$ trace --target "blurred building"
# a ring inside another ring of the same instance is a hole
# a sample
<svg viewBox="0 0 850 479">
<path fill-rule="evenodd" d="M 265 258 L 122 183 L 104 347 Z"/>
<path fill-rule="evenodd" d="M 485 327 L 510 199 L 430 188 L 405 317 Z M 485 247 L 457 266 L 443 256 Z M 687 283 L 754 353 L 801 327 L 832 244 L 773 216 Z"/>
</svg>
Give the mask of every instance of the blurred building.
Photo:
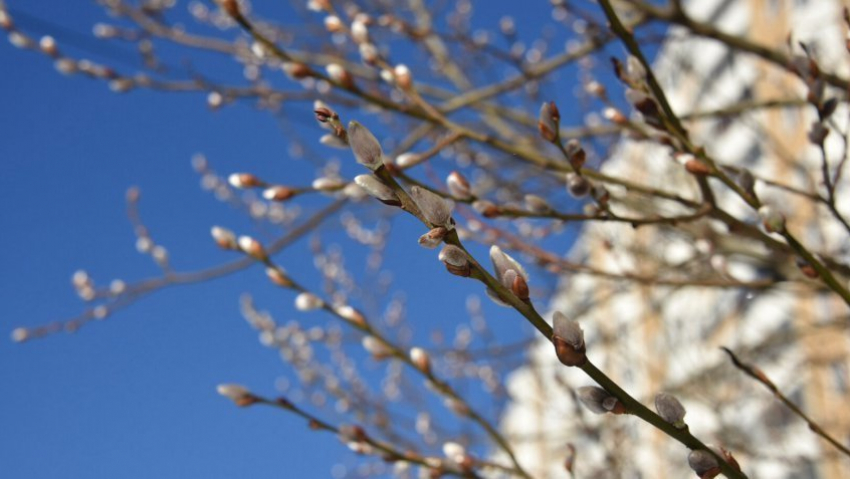
<svg viewBox="0 0 850 479">
<path fill-rule="evenodd" d="M 675 394 L 688 409 L 686 420 L 695 436 L 730 449 L 751 478 L 850 478 L 850 460 L 813 433 L 763 386 L 735 369 L 719 347 L 728 346 L 747 362 L 758 365 L 787 396 L 840 441 L 850 445 L 850 416 L 848 308 L 836 295 L 825 293 L 804 277 L 793 260 L 777 256 L 758 243 L 727 232 L 720 222 L 701 220 L 673 228 L 600 222 L 586 225 L 568 259 L 601 272 L 633 277 L 621 280 L 594 273 L 575 273 L 564 278 L 561 292 L 551 306 L 580 321 L 585 331 L 590 359 L 649 407 L 660 390 Z M 579 371 L 559 365 L 550 344 L 542 340 L 532 352 L 530 365 L 512 375 L 508 386 L 515 400 L 504 415 L 503 427 L 518 446 L 518 455 L 538 477 L 569 477 L 562 466 L 574 446 L 576 477 L 692 477 L 686 461 L 687 449 L 634 417 L 592 415 L 572 401 L 572 390 L 593 382 Z M 693 139 L 723 164 L 751 171 L 757 179 L 755 189 L 762 200 L 777 205 L 787 214 L 790 229 L 813 250 L 847 261 L 850 257 L 850 235 L 824 207 L 799 194 L 766 184 L 771 179 L 805 192 L 822 192 L 820 153 L 806 138 L 815 111 L 810 107 L 748 108 L 741 114 L 690 120 L 687 124 Z M 806 97 L 805 84 L 789 72 L 749 54 L 733 52 L 717 41 L 689 36 L 684 29 L 672 27 L 653 68 L 677 113 L 708 112 L 737 104 Z M 810 45 L 823 69 L 847 75 L 850 69 L 840 2 L 828 0 L 695 0 L 685 3 L 688 14 L 730 33 L 786 51 L 789 32 L 798 55 L 797 41 Z M 700 195 L 693 180 L 663 147 L 627 138 L 602 170 L 697 199 Z M 683 212 L 670 202 L 650 202 L 627 191 L 612 190 L 624 212 L 635 215 L 649 211 Z M 827 151 L 833 166 L 848 153 L 842 138 L 848 112 L 841 107 L 834 117 L 838 130 L 830 133 Z M 751 225 L 760 222 L 748 206 L 716 185 L 720 205 Z M 846 174 L 838 187 L 840 212 L 850 214 L 850 186 Z M 717 286 L 740 281 L 740 287 Z M 781 280 L 765 290 L 761 284 Z M 678 284 L 695 279 L 700 285 Z"/>
</svg>

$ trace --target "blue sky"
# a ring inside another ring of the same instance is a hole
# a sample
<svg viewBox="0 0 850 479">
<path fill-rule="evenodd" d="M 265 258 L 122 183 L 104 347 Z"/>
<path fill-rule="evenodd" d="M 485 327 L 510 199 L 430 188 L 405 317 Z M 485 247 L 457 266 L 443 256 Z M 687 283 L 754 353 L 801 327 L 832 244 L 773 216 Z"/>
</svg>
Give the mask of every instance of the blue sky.
<svg viewBox="0 0 850 479">
<path fill-rule="evenodd" d="M 102 285 L 117 277 L 129 282 L 157 275 L 158 270 L 151 260 L 135 251 L 133 233 L 125 215 L 124 192 L 133 184 L 142 190 L 141 212 L 155 239 L 169 249 L 175 268 L 189 271 L 235 258 L 217 249 L 209 238 L 209 227 L 217 223 L 251 233 L 250 222 L 200 189 L 189 160 L 194 153 L 204 153 L 218 172 L 249 171 L 303 185 L 315 176 L 316 166 L 287 157 L 288 139 L 275 117 L 241 104 L 210 113 L 201 94 L 169 94 L 141 91 L 116 96 L 102 83 L 83 78 L 59 76 L 45 56 L 15 49 L 4 40 L 0 46 L 0 102 L 0 219 L 5 231 L 0 237 L 2 305 L 0 328 L 6 334 L 17 326 L 32 326 L 75 316 L 85 308 L 69 284 L 73 271 L 83 268 Z M 5 391 L 0 400 L 0 459 L 5 477 L 47 478 L 328 477 L 334 463 L 355 466 L 357 462 L 334 437 L 307 432 L 302 420 L 267 408 L 238 409 L 215 393 L 217 383 L 238 382 L 272 395 L 276 378 L 293 376 L 274 351 L 264 348 L 239 314 L 238 295 L 249 290 L 281 322 L 300 317 L 292 308 L 292 294 L 272 288 L 258 267 L 215 282 L 164 290 L 103 321 L 87 326 L 74 335 L 61 334 L 21 345 L 0 341 L 0 371 Z M 468 295 L 478 290 L 473 283 L 446 276 L 434 253 L 420 249 L 413 240 L 421 233 L 409 218 L 396 218 L 394 235 L 411 241 L 393 243 L 387 262 L 398 278 L 397 289 L 411 291 L 409 304 L 418 333 L 436 329 L 452 334 L 455 320 L 443 308 L 461 310 Z M 92 23 L 107 20 L 92 2 L 43 1 L 34 3 L 11 0 L 8 6 L 62 25 L 67 30 L 56 34 L 61 49 L 71 31 L 90 37 Z M 304 239 L 278 258 L 290 270 L 316 281 Z M 505 338 L 529 330 L 506 310 L 488 309 L 496 331 Z M 532 36 L 549 15 L 543 1 L 540 8 L 519 11 L 518 28 Z M 514 2 L 497 1 L 476 17 L 482 26 L 493 27 Z M 46 33 L 43 25 L 22 20 L 18 24 L 35 33 Z M 319 131 L 308 119 L 304 134 L 318 137 Z M 365 124 L 377 124 L 364 113 Z M 74 37 L 77 46 L 91 46 Z M 353 162 L 344 152 L 336 157 Z M 120 49 L 106 54 L 124 55 Z"/>
</svg>

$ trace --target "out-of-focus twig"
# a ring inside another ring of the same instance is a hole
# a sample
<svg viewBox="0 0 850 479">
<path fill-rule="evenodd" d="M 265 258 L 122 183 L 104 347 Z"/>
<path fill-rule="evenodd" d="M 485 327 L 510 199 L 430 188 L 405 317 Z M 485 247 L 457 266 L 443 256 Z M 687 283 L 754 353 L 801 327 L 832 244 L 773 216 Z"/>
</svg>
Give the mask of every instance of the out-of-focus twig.
<svg viewBox="0 0 850 479">
<path fill-rule="evenodd" d="M 828 442 L 839 451 L 845 455 L 850 456 L 850 449 L 835 438 L 833 437 L 811 418 L 800 408 L 784 395 L 760 368 L 743 362 L 727 347 L 720 348 L 729 356 L 734 366 L 769 389 L 774 396 L 796 415 L 805 421 L 812 432 L 820 436 Z"/>
</svg>

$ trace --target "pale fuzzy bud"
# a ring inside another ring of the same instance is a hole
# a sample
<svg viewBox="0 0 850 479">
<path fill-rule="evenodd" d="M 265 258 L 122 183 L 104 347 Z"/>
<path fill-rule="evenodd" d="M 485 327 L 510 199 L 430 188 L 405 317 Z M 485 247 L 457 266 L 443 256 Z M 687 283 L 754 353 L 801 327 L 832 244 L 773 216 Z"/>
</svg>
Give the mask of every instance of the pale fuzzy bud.
<svg viewBox="0 0 850 479">
<path fill-rule="evenodd" d="M 127 92 L 131 90 L 135 84 L 133 80 L 128 78 L 116 78 L 118 79 L 111 80 L 108 84 L 108 88 L 112 91 L 116 93 L 123 93 Z"/>
<path fill-rule="evenodd" d="M 274 186 L 264 190 L 262 194 L 263 198 L 269 201 L 276 201 L 280 202 L 285 201 L 293 197 L 297 193 L 293 189 L 283 186 Z"/>
<path fill-rule="evenodd" d="M 412 76 L 410 71 L 408 67 L 404 64 L 400 64 L 394 67 L 393 73 L 396 84 L 401 88 L 405 90 L 411 88 L 412 84 Z"/>
<path fill-rule="evenodd" d="M 324 18 L 324 23 L 325 27 L 329 32 L 334 33 L 340 32 L 342 29 L 342 23 L 339 17 L 334 15 L 330 15 Z"/>
<path fill-rule="evenodd" d="M 566 176 L 566 181 L 567 189 L 571 196 L 578 199 L 586 196 L 590 193 L 592 186 L 590 182 L 586 178 L 575 173 L 569 172 Z"/>
<path fill-rule="evenodd" d="M 353 80 L 349 72 L 342 67 L 342 66 L 338 64 L 333 63 L 326 66 L 326 70 L 330 79 L 334 82 L 341 85 L 346 88 L 351 88 L 353 85 Z"/>
<path fill-rule="evenodd" d="M 382 358 L 387 356 L 390 354 L 390 350 L 385 343 L 373 336 L 364 336 L 361 342 L 364 349 L 375 357 L 378 358 Z"/>
<path fill-rule="evenodd" d="M 577 392 L 578 397 L 582 404 L 592 412 L 599 414 L 611 413 L 616 414 L 623 414 L 625 409 L 614 396 L 610 395 L 606 390 L 596 386 L 586 386 L 578 389 Z"/>
<path fill-rule="evenodd" d="M 30 339 L 31 335 L 28 329 L 21 327 L 14 329 L 11 334 L 11 338 L 13 342 L 21 343 Z"/>
<path fill-rule="evenodd" d="M 600 83 L 596 81 L 591 81 L 585 85 L 585 91 L 589 94 L 602 98 L 606 95 L 606 90 L 604 86 Z"/>
<path fill-rule="evenodd" d="M 326 11 L 330 9 L 330 4 L 329 0 L 309 0 L 307 4 L 307 8 L 312 11 L 319 12 Z"/>
<path fill-rule="evenodd" d="M 344 187 L 341 193 L 346 197 L 356 201 L 359 201 L 363 199 L 368 196 L 365 190 L 357 184 L 355 182 L 351 182 Z"/>
<path fill-rule="evenodd" d="M 96 293 L 93 287 L 84 287 L 78 291 L 78 296 L 85 301 L 91 301 L 95 299 Z"/>
<path fill-rule="evenodd" d="M 471 198 L 471 189 L 470 184 L 466 178 L 460 173 L 456 171 L 452 171 L 447 177 L 446 184 L 449 191 L 454 197 L 464 200 Z"/>
<path fill-rule="evenodd" d="M 359 52 L 364 63 L 369 64 L 374 64 L 378 60 L 379 54 L 377 47 L 371 43 L 361 43 L 358 48 L 359 48 Z"/>
<path fill-rule="evenodd" d="M 234 173 L 228 176 L 228 182 L 233 188 L 244 189 L 264 186 L 264 183 L 258 179 L 255 175 L 247 173 Z"/>
<path fill-rule="evenodd" d="M 715 254 L 710 257 L 709 262 L 713 269 L 719 273 L 725 275 L 729 275 L 728 263 L 725 256 L 719 254 Z"/>
<path fill-rule="evenodd" d="M 321 177 L 314 180 L 311 185 L 313 189 L 326 192 L 339 190 L 345 186 L 345 182 L 339 179 L 325 177 Z"/>
<path fill-rule="evenodd" d="M 706 450 L 697 449 L 690 452 L 688 456 L 688 463 L 691 469 L 701 478 L 712 478 L 720 473 L 720 468 L 716 457 Z"/>
<path fill-rule="evenodd" d="M 335 148 L 342 149 L 349 149 L 349 144 L 345 141 L 334 134 L 329 133 L 322 136 L 319 141 L 323 145 Z"/>
<path fill-rule="evenodd" d="M 94 63 L 86 59 L 82 59 L 75 63 L 75 68 L 84 73 L 102 79 L 113 79 L 118 75 L 111 69 Z M 74 61 L 69 59 L 67 60 Z"/>
<path fill-rule="evenodd" d="M 381 78 L 385 83 L 392 84 L 394 81 L 394 77 L 393 72 L 387 69 L 382 69 L 379 74 Z"/>
<path fill-rule="evenodd" d="M 432 249 L 436 248 L 440 244 L 447 233 L 447 229 L 441 226 L 433 229 L 419 238 L 418 243 L 422 246 L 428 249 Z"/>
<path fill-rule="evenodd" d="M 141 192 L 139 188 L 134 186 L 127 189 L 125 193 L 125 198 L 128 203 L 136 203 L 140 200 Z"/>
<path fill-rule="evenodd" d="M 353 452 L 357 454 L 364 455 L 368 455 L 373 454 L 374 448 L 369 444 L 365 442 L 359 442 L 353 441 L 347 443 L 346 446 Z"/>
<path fill-rule="evenodd" d="M 452 245 L 445 245 L 438 256 L 439 260 L 450 265 L 460 267 L 464 266 L 468 264 L 468 258 L 466 253 L 459 247 Z"/>
<path fill-rule="evenodd" d="M 599 414 L 603 414 L 608 412 L 603 406 L 604 400 L 610 397 L 609 393 L 603 389 L 595 386 L 586 386 L 578 389 L 577 394 L 578 398 L 582 403 L 587 408 L 592 412 Z"/>
<path fill-rule="evenodd" d="M 224 249 L 236 249 L 237 245 L 236 236 L 231 230 L 217 226 L 213 226 L 211 229 L 211 235 L 218 246 Z"/>
<path fill-rule="evenodd" d="M 207 99 L 207 104 L 210 108 L 214 110 L 219 108 L 223 105 L 224 97 L 218 91 L 213 91 L 208 94 Z"/>
<path fill-rule="evenodd" d="M 32 39 L 17 31 L 13 31 L 8 34 L 8 39 L 11 44 L 16 47 L 22 49 L 32 48 L 34 46 L 34 42 Z"/>
<path fill-rule="evenodd" d="M 287 288 L 293 286 L 293 282 L 285 273 L 281 268 L 271 267 L 267 267 L 265 271 L 267 276 L 271 282 L 279 286 Z"/>
<path fill-rule="evenodd" d="M 150 87 L 152 85 L 153 81 L 150 76 L 140 73 L 135 75 L 132 79 L 132 86 Z"/>
<path fill-rule="evenodd" d="M 123 280 L 115 279 L 110 282 L 109 289 L 110 293 L 114 295 L 120 295 L 126 291 L 126 284 Z"/>
<path fill-rule="evenodd" d="M 356 325 L 361 326 L 365 325 L 366 321 L 361 313 L 351 306 L 347 305 L 343 305 L 335 308 L 335 312 L 342 318 Z"/>
<path fill-rule="evenodd" d="M 770 233 L 780 233 L 785 231 L 786 225 L 786 219 L 784 215 L 773 206 L 766 205 L 759 208 L 758 213 L 763 223 L 765 230 Z"/>
<path fill-rule="evenodd" d="M 450 460 L 456 463 L 459 463 L 463 462 L 467 454 L 465 448 L 461 445 L 457 443 L 453 442 L 447 442 L 443 444 L 443 452 L 446 457 Z"/>
<path fill-rule="evenodd" d="M 4 4 L 0 2 L 0 28 L 7 30 L 12 29 L 14 25 L 12 20 L 5 8 Z"/>
<path fill-rule="evenodd" d="M 306 312 L 307 311 L 312 311 L 321 308 L 324 304 L 322 300 L 317 296 L 311 293 L 307 292 L 301 292 L 295 299 L 294 303 L 297 310 Z"/>
<path fill-rule="evenodd" d="M 282 71 L 290 78 L 298 80 L 305 78 L 311 75 L 311 69 L 306 65 L 302 63 L 298 62 L 282 62 L 281 67 Z"/>
<path fill-rule="evenodd" d="M 109 309 L 104 305 L 99 305 L 92 310 L 92 317 L 97 320 L 102 320 L 107 318 L 109 314 Z"/>
<path fill-rule="evenodd" d="M 258 42 L 253 42 L 250 47 L 252 52 L 256 58 L 261 60 L 267 58 L 268 54 L 266 47 L 262 43 Z"/>
<path fill-rule="evenodd" d="M 460 416 L 468 416 L 471 412 L 469 407 L 466 403 L 461 400 L 454 398 L 449 397 L 443 400 L 446 407 L 456 414 Z"/>
<path fill-rule="evenodd" d="M 83 270 L 78 270 L 73 273 L 71 282 L 74 287 L 78 289 L 86 287 L 90 287 L 92 283 L 91 279 L 87 272 Z"/>
<path fill-rule="evenodd" d="M 689 153 L 677 152 L 673 154 L 673 159 L 682 166 L 686 165 L 689 161 L 696 160 L 696 157 Z"/>
<path fill-rule="evenodd" d="M 67 75 L 75 74 L 78 70 L 78 66 L 77 62 L 69 58 L 59 58 L 54 63 L 54 68 L 62 74 Z"/>
<path fill-rule="evenodd" d="M 242 407 L 250 405 L 257 402 L 257 398 L 243 386 L 236 384 L 221 384 L 217 386 L 217 393 L 233 401 L 238 406 Z"/>
<path fill-rule="evenodd" d="M 626 73 L 631 81 L 635 83 L 644 83 L 646 80 L 647 72 L 642 62 L 636 57 L 632 55 L 629 55 L 626 63 Z"/>
<path fill-rule="evenodd" d="M 370 174 L 368 174 L 355 176 L 355 183 L 362 188 L 370 195 L 376 198 L 380 201 L 386 204 L 396 205 L 396 206 L 401 204 L 397 196 L 393 190 L 379 179 Z"/>
<path fill-rule="evenodd" d="M 150 252 L 154 246 L 153 242 L 150 238 L 146 236 L 138 237 L 136 243 L 136 248 L 139 253 L 146 254 L 150 253 Z"/>
<path fill-rule="evenodd" d="M 251 393 L 243 386 L 236 384 L 221 384 L 217 386 L 217 392 L 221 395 L 230 399 L 234 399 L 245 396 Z"/>
<path fill-rule="evenodd" d="M 407 152 L 397 156 L 394 161 L 395 165 L 401 168 L 408 168 L 418 163 L 420 156 L 415 153 Z"/>
<path fill-rule="evenodd" d="M 339 439 L 344 442 L 364 442 L 367 438 L 366 432 L 359 425 L 341 424 L 338 429 L 339 435 Z"/>
<path fill-rule="evenodd" d="M 237 243 L 239 247 L 243 252 L 256 259 L 262 260 L 266 258 L 266 253 L 261 243 L 249 236 L 238 236 Z"/>
<path fill-rule="evenodd" d="M 572 139 L 567 142 L 565 147 L 571 166 L 576 170 L 580 170 L 586 162 L 586 153 L 577 139 Z"/>
<path fill-rule="evenodd" d="M 628 123 L 628 119 L 620 111 L 612 107 L 608 107 L 603 110 L 603 117 L 614 124 L 621 125 Z"/>
<path fill-rule="evenodd" d="M 422 411 L 417 414 L 415 422 L 414 428 L 417 433 L 421 435 L 425 435 L 432 431 L 433 431 L 432 422 L 432 418 L 430 414 Z M 427 380 L 426 385 L 429 389 L 434 390 L 432 387 L 433 383 Z"/>
<path fill-rule="evenodd" d="M 116 28 L 110 25 L 105 24 L 101 23 L 96 23 L 93 28 L 93 34 L 98 38 L 105 39 L 110 38 L 116 36 L 118 32 Z"/>
<path fill-rule="evenodd" d="M 471 274 L 471 268 L 468 257 L 465 251 L 458 247 L 453 245 L 445 245 L 441 250 L 438 256 L 439 260 L 445 264 L 448 271 L 455 275 L 467 277 Z"/>
<path fill-rule="evenodd" d="M 430 374 L 431 368 L 430 356 L 428 354 L 424 349 L 417 347 L 412 347 L 409 353 L 411 361 L 419 370 L 427 374 Z"/>
<path fill-rule="evenodd" d="M 417 205 L 425 218 L 430 224 L 436 227 L 443 226 L 450 230 L 453 226 L 451 216 L 454 203 L 424 188 L 413 186 L 410 189 L 410 195 Z"/>
<path fill-rule="evenodd" d="M 554 142 L 559 138 L 559 126 L 560 114 L 558 109 L 554 102 L 547 102 L 542 104 L 539 112 L 538 127 L 541 137 L 547 141 Z"/>
<path fill-rule="evenodd" d="M 513 18 L 509 16 L 503 16 L 500 20 L 499 24 L 501 32 L 505 35 L 511 36 L 515 35 L 516 31 L 516 27 L 515 22 Z"/>
<path fill-rule="evenodd" d="M 571 320 L 565 315 L 559 311 L 555 311 L 553 318 L 553 342 L 557 356 L 562 363 L 568 366 L 580 366 L 586 362 L 586 347 L 584 339 L 584 334 L 578 322 Z"/>
<path fill-rule="evenodd" d="M 357 428 L 360 432 L 357 436 L 352 439 L 347 439 L 350 434 L 341 432 L 343 428 L 347 426 L 342 426 L 340 434 L 340 438 L 352 452 L 359 454 L 372 454 L 373 448 L 366 441 L 366 435 L 359 426 L 348 426 L 352 428 Z"/>
<path fill-rule="evenodd" d="M 410 477 L 411 463 L 407 461 L 403 460 L 394 460 L 392 467 L 392 471 L 393 477 Z"/>
<path fill-rule="evenodd" d="M 333 126 L 327 123 L 340 119 L 339 118 L 338 114 L 324 102 L 320 100 L 315 100 L 313 106 L 313 110 L 316 116 L 317 121 L 319 121 L 320 125 L 328 129 L 333 129 Z"/>
<path fill-rule="evenodd" d="M 58 48 L 56 42 L 54 38 L 50 36 L 43 36 L 39 42 L 39 47 L 42 52 L 52 57 L 56 57 L 58 54 Z"/>
<path fill-rule="evenodd" d="M 355 43 L 363 43 L 368 42 L 369 38 L 369 34 L 367 25 L 363 21 L 359 19 L 355 19 L 351 25 L 351 36 Z"/>
<path fill-rule="evenodd" d="M 539 214 L 543 214 L 547 213 L 551 211 L 551 207 L 546 200 L 539 196 L 530 194 L 524 196 L 524 202 L 527 209 L 532 212 Z"/>
<path fill-rule="evenodd" d="M 489 218 L 491 218 L 499 216 L 501 212 L 500 208 L 492 202 L 488 200 L 477 200 L 472 203 L 473 209 L 483 216 Z"/>
<path fill-rule="evenodd" d="M 490 257 L 493 264 L 496 278 L 508 289 L 512 289 L 515 277 L 508 272 L 513 271 L 518 276 L 527 282 L 529 278 L 527 273 L 520 263 L 510 256 L 502 251 L 497 245 L 492 245 L 490 251 Z"/>
<path fill-rule="evenodd" d="M 377 139 L 366 127 L 355 121 L 350 121 L 348 127 L 348 134 L 349 144 L 356 159 L 359 163 L 372 170 L 376 170 L 383 165 L 383 151 L 380 144 Z"/>
<path fill-rule="evenodd" d="M 658 413 L 665 421 L 671 424 L 676 428 L 681 429 L 685 427 L 684 417 L 686 413 L 685 409 L 678 399 L 671 395 L 666 393 L 658 393 L 655 398 L 655 406 Z"/>
<path fill-rule="evenodd" d="M 154 260 L 159 263 L 166 263 L 168 260 L 168 253 L 166 248 L 160 245 L 156 245 L 151 252 L 151 254 Z"/>
</svg>

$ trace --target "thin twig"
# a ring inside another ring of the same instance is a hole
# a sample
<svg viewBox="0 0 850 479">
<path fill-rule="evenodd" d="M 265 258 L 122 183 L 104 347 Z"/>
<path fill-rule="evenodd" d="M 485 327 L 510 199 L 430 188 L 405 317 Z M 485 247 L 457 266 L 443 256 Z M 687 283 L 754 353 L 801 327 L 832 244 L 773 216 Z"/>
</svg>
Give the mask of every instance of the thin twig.
<svg viewBox="0 0 850 479">
<path fill-rule="evenodd" d="M 791 411 L 806 422 L 810 430 L 824 439 L 845 455 L 850 457 L 850 449 L 833 437 L 781 392 L 775 384 L 765 374 L 761 369 L 755 366 L 742 362 L 729 348 L 721 347 L 721 349 L 729 355 L 730 359 L 735 366 L 746 374 L 762 384 L 770 390 L 774 396 L 784 404 Z"/>
</svg>

